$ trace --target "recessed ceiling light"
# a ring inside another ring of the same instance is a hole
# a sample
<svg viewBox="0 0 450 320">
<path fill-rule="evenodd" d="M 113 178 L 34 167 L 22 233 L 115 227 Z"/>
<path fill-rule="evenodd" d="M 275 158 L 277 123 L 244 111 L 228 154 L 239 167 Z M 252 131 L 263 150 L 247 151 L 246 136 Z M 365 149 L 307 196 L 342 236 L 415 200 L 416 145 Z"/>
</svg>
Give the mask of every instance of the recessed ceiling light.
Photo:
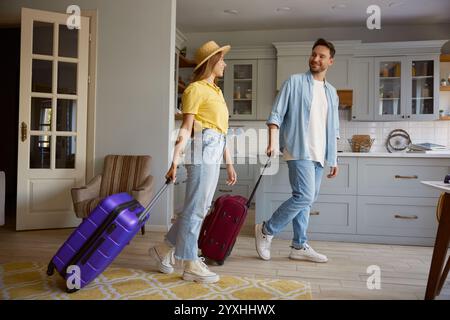
<svg viewBox="0 0 450 320">
<path fill-rule="evenodd" d="M 336 4 L 332 6 L 332 9 L 343 9 L 347 8 L 347 4 L 346 4 L 340 3 L 342 4 Z"/>
<path fill-rule="evenodd" d="M 285 11 L 289 11 L 292 9 L 289 7 L 280 7 L 275 10 L 279 12 Z"/>
<path fill-rule="evenodd" d="M 223 13 L 231 14 L 235 15 L 238 14 L 238 11 L 234 9 L 228 9 L 223 11 L 225 12 Z"/>
</svg>

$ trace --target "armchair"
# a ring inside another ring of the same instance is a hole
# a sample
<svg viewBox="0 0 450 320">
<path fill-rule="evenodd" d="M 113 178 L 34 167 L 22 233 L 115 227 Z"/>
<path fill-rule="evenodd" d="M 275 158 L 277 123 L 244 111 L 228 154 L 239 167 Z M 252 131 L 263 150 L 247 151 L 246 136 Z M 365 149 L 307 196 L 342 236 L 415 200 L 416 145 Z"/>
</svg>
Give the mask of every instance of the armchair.
<svg viewBox="0 0 450 320">
<path fill-rule="evenodd" d="M 153 191 L 153 178 L 150 174 L 151 156 L 110 155 L 107 155 L 104 161 L 103 173 L 95 177 L 85 186 L 77 188 L 72 188 L 71 192 L 76 216 L 80 218 L 86 218 L 95 207 L 106 197 L 119 192 L 127 192 L 137 200 L 145 207 L 150 203 L 151 198 Z"/>
</svg>

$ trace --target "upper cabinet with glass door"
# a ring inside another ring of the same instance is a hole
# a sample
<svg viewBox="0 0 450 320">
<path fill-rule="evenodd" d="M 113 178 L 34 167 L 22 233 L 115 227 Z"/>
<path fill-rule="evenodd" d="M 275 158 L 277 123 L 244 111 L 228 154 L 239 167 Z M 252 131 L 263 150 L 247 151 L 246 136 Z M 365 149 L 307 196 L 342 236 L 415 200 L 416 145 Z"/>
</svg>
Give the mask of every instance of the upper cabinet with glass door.
<svg viewBox="0 0 450 320">
<path fill-rule="evenodd" d="M 438 111 L 437 96 L 439 95 L 438 86 L 438 78 L 438 63 L 437 58 L 431 57 L 408 57 L 408 65 L 411 77 L 408 85 L 411 90 L 409 105 L 410 102 L 411 107 L 410 118 L 414 120 L 435 120 L 438 116 Z"/>
<path fill-rule="evenodd" d="M 230 119 L 233 120 L 252 120 L 256 119 L 256 106 L 257 64 L 256 60 L 231 60 L 226 61 L 227 65 L 223 80 L 217 84 L 222 88 L 229 111 Z"/>
<path fill-rule="evenodd" d="M 405 113 L 405 102 L 404 95 L 405 95 L 402 78 L 402 70 L 403 60 L 397 57 L 388 58 L 375 58 L 375 84 L 376 82 L 375 106 L 376 110 L 375 115 L 375 120 L 397 120 L 402 118 Z"/>
<path fill-rule="evenodd" d="M 375 120 L 434 120 L 438 118 L 438 96 L 438 57 L 430 56 L 402 56 L 400 57 L 391 57 L 375 58 Z"/>
</svg>

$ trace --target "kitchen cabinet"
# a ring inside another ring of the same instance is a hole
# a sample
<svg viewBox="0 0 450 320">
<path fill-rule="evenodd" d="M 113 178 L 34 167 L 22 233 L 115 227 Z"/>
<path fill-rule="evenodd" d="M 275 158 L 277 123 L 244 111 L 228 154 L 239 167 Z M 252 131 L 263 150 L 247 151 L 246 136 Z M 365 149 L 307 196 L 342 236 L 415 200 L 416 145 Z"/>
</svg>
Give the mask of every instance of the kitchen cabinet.
<svg viewBox="0 0 450 320">
<path fill-rule="evenodd" d="M 277 90 L 279 90 L 286 79 L 287 80 L 292 74 L 304 73 L 309 70 L 309 61 L 310 55 L 283 56 L 278 57 L 277 72 Z M 346 89 L 351 88 L 351 82 L 350 67 L 352 55 L 336 55 L 333 64 L 327 72 L 326 79 L 331 84 L 337 89 Z"/>
<path fill-rule="evenodd" d="M 373 57 L 354 58 L 351 65 L 352 85 L 354 92 L 354 98 L 352 110 L 352 120 L 361 121 L 405 121 L 433 120 L 438 119 L 439 73 L 438 55 L 409 55 L 407 56 Z"/>
<path fill-rule="evenodd" d="M 403 56 L 399 57 L 384 57 L 375 59 L 375 103 L 376 109 L 375 116 L 375 120 L 434 120 L 438 118 L 438 95 L 439 85 L 438 56 Z"/>
<path fill-rule="evenodd" d="M 422 185 L 420 180 L 440 180 L 450 169 L 448 158 L 416 157 L 392 157 L 365 156 L 361 155 L 357 157 L 349 156 L 339 156 L 340 173 L 336 179 L 327 179 L 324 175 L 319 196 L 311 209 L 308 237 L 313 240 L 321 240 L 416 245 L 432 245 L 437 227 L 435 212 L 439 192 Z M 256 223 L 260 223 L 270 218 L 276 209 L 291 196 L 286 161 L 280 161 L 279 171 L 275 175 L 264 177 L 256 194 Z M 292 224 L 290 223 L 278 236 L 285 239 L 292 239 Z"/>
<path fill-rule="evenodd" d="M 256 113 L 257 69 L 257 60 L 226 60 L 227 67 L 224 73 L 224 77 L 218 81 L 218 85 L 222 89 L 229 111 L 230 120 L 256 120 Z"/>
<path fill-rule="evenodd" d="M 270 113 L 276 94 L 275 82 L 276 74 L 276 59 L 251 59 L 245 60 L 238 59 L 226 60 L 227 66 L 224 73 L 224 77 L 217 82 L 222 91 L 229 110 L 230 120 L 266 120 Z"/>
<path fill-rule="evenodd" d="M 375 120 L 374 119 L 374 58 L 370 57 L 364 57 L 360 58 L 354 58 L 350 66 L 351 82 L 351 86 L 353 89 L 353 102 L 351 111 L 352 115 L 352 120 L 367 121 Z"/>
</svg>

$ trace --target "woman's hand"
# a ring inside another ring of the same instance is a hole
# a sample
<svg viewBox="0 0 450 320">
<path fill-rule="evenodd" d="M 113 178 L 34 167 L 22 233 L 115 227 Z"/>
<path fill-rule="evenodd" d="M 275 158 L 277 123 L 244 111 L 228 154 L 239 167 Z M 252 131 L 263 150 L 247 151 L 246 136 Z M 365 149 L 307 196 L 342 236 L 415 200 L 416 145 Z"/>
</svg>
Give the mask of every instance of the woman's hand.
<svg viewBox="0 0 450 320">
<path fill-rule="evenodd" d="M 237 181 L 237 175 L 233 165 L 231 164 L 229 165 L 227 165 L 227 171 L 228 179 L 226 180 L 226 184 L 229 185 L 234 185 Z"/>
<path fill-rule="evenodd" d="M 170 168 L 167 173 L 166 172 L 165 178 L 169 180 L 173 183 L 175 183 L 176 179 L 177 166 L 172 162 L 172 164 Z"/>
</svg>

